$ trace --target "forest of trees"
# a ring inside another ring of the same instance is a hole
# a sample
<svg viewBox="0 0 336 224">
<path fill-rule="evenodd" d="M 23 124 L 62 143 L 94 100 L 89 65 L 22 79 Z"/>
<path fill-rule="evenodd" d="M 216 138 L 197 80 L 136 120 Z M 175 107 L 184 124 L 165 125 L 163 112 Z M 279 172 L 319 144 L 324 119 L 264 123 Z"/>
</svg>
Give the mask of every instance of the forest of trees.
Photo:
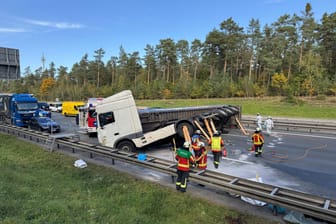
<svg viewBox="0 0 336 224">
<path fill-rule="evenodd" d="M 207 34 L 204 42 L 194 39 L 191 43 L 185 40 L 161 39 L 156 46 L 148 45 L 144 46 L 145 53 L 143 57 L 137 52 L 127 53 L 121 45 L 118 56 L 113 56 L 104 62 L 105 49 L 99 49 L 95 50 L 93 60 L 89 59 L 88 54 L 83 55 L 80 61 L 75 63 L 69 71 L 67 67 L 61 66 L 55 69 L 55 65 L 52 61 L 48 68 L 40 68 L 32 72 L 30 67 L 25 68 L 21 79 L 13 81 L 1 80 L 0 87 L 4 92 L 32 93 L 41 100 L 52 101 L 58 98 L 62 100 L 83 100 L 89 97 L 106 97 L 125 89 L 130 89 L 137 99 L 199 98 L 228 97 L 279 96 L 301 96 L 336 95 L 336 12 L 329 14 L 325 13 L 319 21 L 315 19 L 312 7 L 308 2 L 301 13 L 291 15 L 285 14 L 271 24 L 267 24 L 261 28 L 260 21 L 256 19 L 251 19 L 247 28 L 240 27 L 231 17 L 225 20 Z"/>
</svg>

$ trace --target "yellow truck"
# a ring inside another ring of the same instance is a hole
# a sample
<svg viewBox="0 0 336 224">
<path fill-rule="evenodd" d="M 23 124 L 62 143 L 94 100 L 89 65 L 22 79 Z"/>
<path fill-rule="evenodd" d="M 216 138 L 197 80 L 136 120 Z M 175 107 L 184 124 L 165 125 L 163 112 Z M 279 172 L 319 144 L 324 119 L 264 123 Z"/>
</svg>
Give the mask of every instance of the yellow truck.
<svg viewBox="0 0 336 224">
<path fill-rule="evenodd" d="M 75 115 L 79 114 L 79 107 L 82 107 L 86 104 L 82 101 L 63 101 L 62 106 L 62 114 L 65 116 L 77 116 Z"/>
</svg>

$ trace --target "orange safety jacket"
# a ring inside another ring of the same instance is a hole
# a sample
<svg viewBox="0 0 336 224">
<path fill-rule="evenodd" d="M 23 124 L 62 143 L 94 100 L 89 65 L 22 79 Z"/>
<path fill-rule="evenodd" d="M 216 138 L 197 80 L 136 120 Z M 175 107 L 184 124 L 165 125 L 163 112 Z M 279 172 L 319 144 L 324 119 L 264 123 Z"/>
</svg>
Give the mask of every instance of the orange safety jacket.
<svg viewBox="0 0 336 224">
<path fill-rule="evenodd" d="M 222 138 L 219 136 L 217 137 L 212 137 L 209 142 L 209 144 L 211 144 L 212 151 L 215 152 L 219 152 L 221 151 L 221 147 L 224 146 L 224 142 Z"/>
<path fill-rule="evenodd" d="M 198 142 L 194 142 L 193 144 L 192 142 L 192 149 L 195 151 L 201 150 L 200 149 L 199 145 L 198 147 Z"/>
<path fill-rule="evenodd" d="M 202 150 L 202 153 L 200 157 L 198 158 L 197 159 L 198 168 L 201 169 L 206 169 L 207 167 L 207 150 L 205 150 L 205 148 L 200 149 Z"/>
<path fill-rule="evenodd" d="M 190 162 L 194 163 L 195 161 L 195 160 L 191 153 L 189 158 L 185 158 L 180 156 L 177 154 L 176 153 L 176 157 L 175 157 L 178 162 L 177 169 L 183 171 L 189 171 L 190 166 Z"/>
<path fill-rule="evenodd" d="M 264 142 L 264 138 L 262 134 L 260 133 L 254 133 L 252 136 L 252 138 L 253 144 L 258 146 L 263 144 Z"/>
</svg>

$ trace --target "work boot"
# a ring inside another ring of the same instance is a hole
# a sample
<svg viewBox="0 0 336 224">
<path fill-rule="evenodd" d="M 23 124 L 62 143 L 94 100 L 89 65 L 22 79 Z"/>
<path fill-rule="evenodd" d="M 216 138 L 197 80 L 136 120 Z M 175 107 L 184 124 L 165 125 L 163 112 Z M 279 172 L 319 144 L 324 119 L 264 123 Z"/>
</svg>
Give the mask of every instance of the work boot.
<svg viewBox="0 0 336 224">
<path fill-rule="evenodd" d="M 185 193 L 186 191 L 186 189 L 184 188 L 180 188 L 180 192 Z"/>
</svg>

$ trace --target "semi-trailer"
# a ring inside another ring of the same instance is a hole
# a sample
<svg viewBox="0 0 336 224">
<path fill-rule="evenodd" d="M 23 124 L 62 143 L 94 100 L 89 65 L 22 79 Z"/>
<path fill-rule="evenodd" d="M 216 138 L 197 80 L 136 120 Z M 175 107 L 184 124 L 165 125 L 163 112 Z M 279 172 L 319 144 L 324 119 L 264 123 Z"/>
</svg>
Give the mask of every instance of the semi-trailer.
<svg viewBox="0 0 336 224">
<path fill-rule="evenodd" d="M 104 99 L 96 106 L 97 120 L 97 133 L 99 144 L 126 151 L 134 151 L 154 143 L 157 143 L 162 140 L 172 138 L 184 138 L 184 126 L 190 135 L 197 129 L 208 130 L 207 121 L 211 121 L 212 127 L 217 130 L 222 131 L 226 128 L 236 126 L 236 118 L 241 116 L 239 107 L 228 105 L 216 105 L 192 107 L 172 108 L 152 108 L 138 109 L 132 94 L 131 90 L 125 90 Z"/>
</svg>

